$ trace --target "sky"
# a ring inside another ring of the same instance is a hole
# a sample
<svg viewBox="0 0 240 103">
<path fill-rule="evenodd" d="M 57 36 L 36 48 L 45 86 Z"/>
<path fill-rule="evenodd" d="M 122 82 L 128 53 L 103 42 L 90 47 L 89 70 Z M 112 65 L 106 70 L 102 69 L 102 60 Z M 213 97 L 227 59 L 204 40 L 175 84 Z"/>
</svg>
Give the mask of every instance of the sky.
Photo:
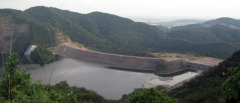
<svg viewBox="0 0 240 103">
<path fill-rule="evenodd" d="M 240 0 L 0 0 L 0 8 L 10 8 L 14 9 L 23 10 L 36 6 L 41 6 L 54 7 L 75 12 L 83 13 L 83 14 L 92 12 L 96 11 L 108 13 L 113 14 L 124 17 L 129 17 L 129 18 L 133 17 L 152 18 L 160 18 L 158 19 L 165 18 L 194 18 L 201 19 L 225 17 L 229 17 L 237 19 L 240 19 Z"/>
</svg>

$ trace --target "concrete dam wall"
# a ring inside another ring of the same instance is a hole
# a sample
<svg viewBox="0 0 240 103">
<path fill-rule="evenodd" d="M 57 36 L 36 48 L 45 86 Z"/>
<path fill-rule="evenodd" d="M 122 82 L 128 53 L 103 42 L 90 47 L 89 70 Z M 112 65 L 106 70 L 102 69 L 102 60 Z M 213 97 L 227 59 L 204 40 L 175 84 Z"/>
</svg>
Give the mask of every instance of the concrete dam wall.
<svg viewBox="0 0 240 103">
<path fill-rule="evenodd" d="M 75 48 L 68 46 L 60 46 L 57 53 L 58 54 L 62 56 L 85 61 L 96 63 L 103 64 L 115 67 L 126 68 L 141 70 L 152 71 L 154 71 L 158 64 L 166 62 L 163 59 L 159 58 L 138 57 L 134 56 L 130 56 L 111 54 L 98 52 L 90 51 L 83 50 Z"/>
<path fill-rule="evenodd" d="M 102 64 L 108 65 L 109 67 L 113 67 L 113 68 L 117 67 L 116 69 L 121 68 L 119 69 L 129 70 L 150 72 L 154 72 L 154 71 L 159 74 L 170 74 L 182 71 L 188 69 L 198 70 L 205 71 L 214 66 L 196 63 L 190 61 L 186 61 L 185 59 L 176 60 L 172 61 L 167 61 L 161 58 L 142 57 L 132 56 L 121 55 L 105 53 L 98 52 L 85 50 L 80 49 L 66 45 L 63 45 L 59 47 L 56 53 L 62 56 L 78 60 L 82 60 L 84 61 Z M 157 65 L 165 65 L 165 67 L 160 69 L 155 69 L 159 66 Z"/>
</svg>

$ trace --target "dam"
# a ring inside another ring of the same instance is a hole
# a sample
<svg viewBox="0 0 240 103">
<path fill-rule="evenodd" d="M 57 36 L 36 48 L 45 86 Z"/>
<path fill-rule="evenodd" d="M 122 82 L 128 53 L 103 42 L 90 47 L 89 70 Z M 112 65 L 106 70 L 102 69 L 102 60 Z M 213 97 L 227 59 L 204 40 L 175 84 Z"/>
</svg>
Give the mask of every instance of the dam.
<svg viewBox="0 0 240 103">
<path fill-rule="evenodd" d="M 153 71 L 157 66 L 160 63 L 165 62 L 163 59 L 157 58 L 138 57 L 134 56 L 130 56 L 111 54 L 98 52 L 82 50 L 65 45 L 60 47 L 57 53 L 58 54 L 62 56 L 84 61 L 96 63 L 108 65 L 113 67 L 128 68 L 139 70 Z"/>
<path fill-rule="evenodd" d="M 159 65 L 164 65 L 164 68 L 160 68 L 161 69 L 157 71 L 158 74 L 169 74 L 177 72 L 188 69 L 196 70 L 205 71 L 214 66 L 218 64 L 219 63 L 215 63 L 215 65 L 202 64 L 195 62 L 190 61 L 183 59 L 172 61 L 167 61 L 161 58 L 144 57 L 132 56 L 122 55 L 106 53 L 92 51 L 79 49 L 80 48 L 73 47 L 66 44 L 62 44 L 64 45 L 59 46 L 57 50 L 56 54 L 66 57 L 74 59 L 79 60 L 96 63 L 103 64 L 107 65 L 111 67 L 124 68 L 132 70 L 137 70 L 149 72 L 156 72 L 156 71 L 157 67 L 159 69 Z"/>
</svg>

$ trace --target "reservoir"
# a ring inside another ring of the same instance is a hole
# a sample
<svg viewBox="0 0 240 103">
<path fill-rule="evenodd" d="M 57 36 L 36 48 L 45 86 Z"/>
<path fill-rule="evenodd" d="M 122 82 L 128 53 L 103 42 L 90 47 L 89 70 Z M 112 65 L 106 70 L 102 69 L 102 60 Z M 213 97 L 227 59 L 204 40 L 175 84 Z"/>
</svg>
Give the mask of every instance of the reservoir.
<svg viewBox="0 0 240 103">
<path fill-rule="evenodd" d="M 48 64 L 41 66 L 39 64 L 35 64 L 23 65 L 23 67 L 27 69 L 31 75 L 34 80 L 42 80 L 42 84 L 49 84 L 53 85 L 61 81 L 67 81 L 69 85 L 74 86 L 80 87 L 84 87 L 89 90 L 93 90 L 102 96 L 107 99 L 120 99 L 124 94 L 128 94 L 134 91 L 134 89 L 143 87 L 146 88 L 157 86 L 157 85 L 172 86 L 199 74 L 195 72 L 186 72 L 175 76 L 167 77 L 160 77 L 151 73 L 145 73 L 126 71 L 112 69 L 106 68 L 108 66 L 106 65 L 97 64 L 66 58 L 61 59 L 61 60 Z"/>
</svg>

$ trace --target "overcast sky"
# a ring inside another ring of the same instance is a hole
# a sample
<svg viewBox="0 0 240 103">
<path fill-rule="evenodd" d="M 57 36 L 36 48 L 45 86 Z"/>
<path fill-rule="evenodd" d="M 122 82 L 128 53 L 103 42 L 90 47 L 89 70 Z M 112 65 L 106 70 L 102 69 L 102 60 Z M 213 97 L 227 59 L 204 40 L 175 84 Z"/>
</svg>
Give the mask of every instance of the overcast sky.
<svg viewBox="0 0 240 103">
<path fill-rule="evenodd" d="M 0 0 L 0 8 L 11 8 L 13 9 L 24 10 L 34 6 L 39 6 L 56 7 L 56 8 L 68 10 L 81 13 L 87 13 L 97 11 L 118 15 L 124 17 L 152 17 L 165 18 L 169 17 L 192 18 L 209 18 L 230 17 L 240 19 L 240 0 Z"/>
</svg>

